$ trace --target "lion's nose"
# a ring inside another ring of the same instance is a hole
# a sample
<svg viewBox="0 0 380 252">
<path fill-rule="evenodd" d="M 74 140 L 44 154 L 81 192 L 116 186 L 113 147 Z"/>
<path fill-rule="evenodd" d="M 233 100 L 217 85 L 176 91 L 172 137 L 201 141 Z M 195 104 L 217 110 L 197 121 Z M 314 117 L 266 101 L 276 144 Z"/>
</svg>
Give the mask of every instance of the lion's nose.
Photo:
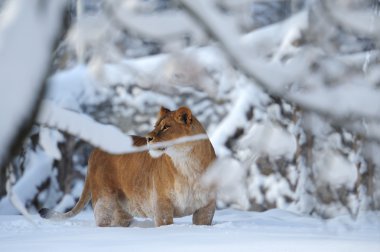
<svg viewBox="0 0 380 252">
<path fill-rule="evenodd" d="M 146 139 L 148 143 L 152 141 L 153 141 L 153 137 L 149 136 L 146 136 Z"/>
</svg>

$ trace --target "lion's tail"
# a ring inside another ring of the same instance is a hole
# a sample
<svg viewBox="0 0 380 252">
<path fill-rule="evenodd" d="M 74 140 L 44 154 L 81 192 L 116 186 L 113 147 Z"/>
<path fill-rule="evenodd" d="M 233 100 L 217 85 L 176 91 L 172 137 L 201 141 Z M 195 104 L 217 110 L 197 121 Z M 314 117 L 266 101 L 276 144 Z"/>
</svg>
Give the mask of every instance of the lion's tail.
<svg viewBox="0 0 380 252">
<path fill-rule="evenodd" d="M 81 195 L 79 200 L 75 206 L 69 212 L 63 213 L 52 210 L 51 209 L 43 208 L 39 210 L 39 214 L 42 218 L 54 220 L 63 220 L 72 217 L 76 215 L 87 205 L 91 198 L 91 195 L 89 182 L 87 178 L 86 177 L 84 188 Z"/>
</svg>

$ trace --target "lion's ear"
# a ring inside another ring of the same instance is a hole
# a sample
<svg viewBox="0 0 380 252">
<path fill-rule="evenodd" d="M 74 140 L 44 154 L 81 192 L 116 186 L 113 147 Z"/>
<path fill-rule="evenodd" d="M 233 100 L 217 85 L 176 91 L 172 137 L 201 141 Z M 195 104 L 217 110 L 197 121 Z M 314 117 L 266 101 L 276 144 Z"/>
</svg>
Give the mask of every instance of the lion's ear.
<svg viewBox="0 0 380 252">
<path fill-rule="evenodd" d="M 186 107 L 180 107 L 176 112 L 175 117 L 177 121 L 183 123 L 187 125 L 190 125 L 192 121 L 192 113 L 190 109 Z"/>
<path fill-rule="evenodd" d="M 167 114 L 167 113 L 172 112 L 170 110 L 164 107 L 161 107 L 159 113 L 158 114 L 158 118 L 160 118 Z"/>
</svg>

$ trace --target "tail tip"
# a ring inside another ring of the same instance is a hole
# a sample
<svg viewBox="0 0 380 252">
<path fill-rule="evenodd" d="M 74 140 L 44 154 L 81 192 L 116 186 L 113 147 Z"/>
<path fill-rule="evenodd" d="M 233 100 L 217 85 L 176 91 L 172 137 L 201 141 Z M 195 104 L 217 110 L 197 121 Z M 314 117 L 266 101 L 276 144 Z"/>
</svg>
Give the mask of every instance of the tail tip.
<svg viewBox="0 0 380 252">
<path fill-rule="evenodd" d="M 47 218 L 51 217 L 51 210 L 47 208 L 43 208 L 39 210 L 39 214 L 42 218 L 49 219 Z"/>
</svg>

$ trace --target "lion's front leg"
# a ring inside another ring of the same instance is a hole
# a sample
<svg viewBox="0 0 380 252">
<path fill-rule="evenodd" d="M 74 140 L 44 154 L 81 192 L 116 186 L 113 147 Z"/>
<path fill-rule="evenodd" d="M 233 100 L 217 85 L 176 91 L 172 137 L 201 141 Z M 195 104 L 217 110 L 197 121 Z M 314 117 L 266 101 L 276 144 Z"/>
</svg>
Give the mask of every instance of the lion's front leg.
<svg viewBox="0 0 380 252">
<path fill-rule="evenodd" d="M 211 200 L 206 206 L 199 209 L 194 212 L 193 216 L 192 221 L 194 225 L 211 225 L 212 221 L 215 211 L 216 206 L 216 202 L 215 200 Z"/>
<path fill-rule="evenodd" d="M 162 198 L 157 200 L 156 205 L 154 216 L 155 226 L 158 227 L 164 225 L 168 225 L 173 224 L 173 219 L 174 209 L 172 204 L 170 200 L 168 199 L 162 199 Z"/>
</svg>

